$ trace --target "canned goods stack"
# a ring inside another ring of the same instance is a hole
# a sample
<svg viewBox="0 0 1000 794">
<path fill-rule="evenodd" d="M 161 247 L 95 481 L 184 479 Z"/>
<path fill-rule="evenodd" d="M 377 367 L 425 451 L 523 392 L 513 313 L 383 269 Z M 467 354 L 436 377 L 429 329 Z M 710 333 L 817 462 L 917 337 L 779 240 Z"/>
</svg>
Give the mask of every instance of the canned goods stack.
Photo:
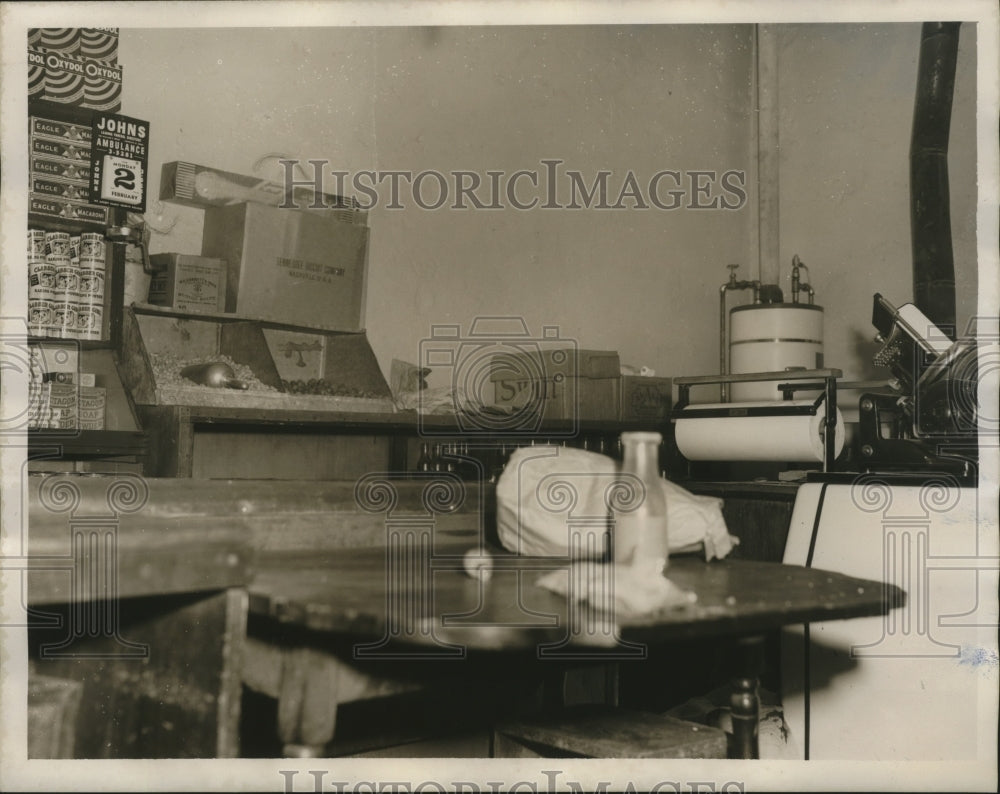
<svg viewBox="0 0 1000 794">
<path fill-rule="evenodd" d="M 105 266 L 106 256 L 104 236 L 98 233 L 82 233 L 81 238 L 79 264 L 79 298 L 76 328 L 77 338 L 94 340 L 100 339 L 102 330 L 105 292 Z"/>
<path fill-rule="evenodd" d="M 54 316 L 52 331 L 48 336 L 59 338 L 76 338 L 76 317 L 79 298 L 79 263 L 73 259 L 73 239 L 69 233 L 61 232 L 48 232 L 46 236 L 46 259 L 52 264 L 55 274 L 55 284 L 53 304 Z"/>
<path fill-rule="evenodd" d="M 30 336 L 91 340 L 99 340 L 102 334 L 105 281 L 105 243 L 102 233 L 85 233 L 75 237 L 68 233 L 28 229 L 28 259 L 29 281 L 28 295 Z"/>
<path fill-rule="evenodd" d="M 108 389 L 104 386 L 98 386 L 96 373 L 79 373 L 79 360 L 74 346 L 58 344 L 38 344 L 30 347 L 28 394 L 28 429 L 89 430 L 104 430 Z"/>
<path fill-rule="evenodd" d="M 47 259 L 46 231 L 29 228 L 27 237 L 28 281 L 29 334 L 33 336 L 50 336 L 54 330 L 55 266 Z"/>
<path fill-rule="evenodd" d="M 28 392 L 28 429 L 48 428 L 48 415 L 49 407 L 47 403 L 48 390 L 44 386 L 44 370 L 41 351 L 36 347 L 30 347 L 30 354 Z"/>
</svg>

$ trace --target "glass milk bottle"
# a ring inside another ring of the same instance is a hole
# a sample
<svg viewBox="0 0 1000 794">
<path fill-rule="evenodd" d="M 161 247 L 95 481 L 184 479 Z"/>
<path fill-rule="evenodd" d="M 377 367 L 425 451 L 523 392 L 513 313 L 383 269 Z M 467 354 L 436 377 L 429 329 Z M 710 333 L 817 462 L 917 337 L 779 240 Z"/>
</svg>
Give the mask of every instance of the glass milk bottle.
<svg viewBox="0 0 1000 794">
<path fill-rule="evenodd" d="M 658 473 L 658 449 L 663 437 L 658 432 L 627 432 L 621 434 L 623 449 L 622 473 L 626 476 L 626 488 L 638 488 L 637 496 L 615 510 L 614 557 L 616 563 L 661 573 L 667 567 L 668 553 L 668 534 L 666 500 Z"/>
</svg>

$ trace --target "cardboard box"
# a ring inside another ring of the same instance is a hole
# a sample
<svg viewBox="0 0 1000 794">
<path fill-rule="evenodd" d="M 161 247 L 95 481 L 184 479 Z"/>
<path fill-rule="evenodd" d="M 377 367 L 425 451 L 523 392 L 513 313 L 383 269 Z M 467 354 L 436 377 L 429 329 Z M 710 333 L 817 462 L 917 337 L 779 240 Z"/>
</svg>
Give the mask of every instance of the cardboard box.
<svg viewBox="0 0 1000 794">
<path fill-rule="evenodd" d="M 106 414 L 106 389 L 99 387 L 91 387 L 81 386 L 79 390 L 79 400 L 78 421 L 80 430 L 105 430 Z"/>
<path fill-rule="evenodd" d="M 99 206 L 29 193 L 29 213 L 70 220 L 83 224 L 89 224 L 99 226 L 106 226 L 108 222 L 108 208 Z"/>
<path fill-rule="evenodd" d="M 75 53 L 67 53 L 29 46 L 27 51 L 29 68 L 28 83 L 29 95 L 52 102 L 114 112 L 120 110 L 123 67 L 116 63 Z"/>
<path fill-rule="evenodd" d="M 85 203 L 89 203 L 89 187 L 74 181 L 40 177 L 32 177 L 30 190 L 34 195 Z"/>
<path fill-rule="evenodd" d="M 620 402 L 621 412 L 620 419 L 624 421 L 655 421 L 666 420 L 669 416 L 672 405 L 672 378 L 635 376 L 623 375 L 620 379 Z"/>
<path fill-rule="evenodd" d="M 117 65 L 118 49 L 118 28 L 82 28 L 80 32 L 80 54 L 91 59 Z"/>
<path fill-rule="evenodd" d="M 35 116 L 30 116 L 30 136 L 39 137 L 74 143 L 80 145 L 89 146 L 92 141 L 92 129 L 87 126 L 49 119 Z"/>
<path fill-rule="evenodd" d="M 225 310 L 226 263 L 219 259 L 173 253 L 151 255 L 150 264 L 157 272 L 151 277 L 148 299 L 150 304 L 170 307 L 192 313 L 217 313 Z"/>
<path fill-rule="evenodd" d="M 282 205 L 289 209 L 297 209 L 331 216 L 344 223 L 367 224 L 367 211 L 359 209 L 357 200 L 352 197 L 317 192 L 309 185 L 298 184 L 288 191 L 285 185 L 263 180 L 258 177 L 224 171 L 186 161 L 171 161 L 161 167 L 160 200 L 198 208 L 228 206 L 238 201 L 252 201 L 272 207 Z"/>
<path fill-rule="evenodd" d="M 89 142 L 74 142 L 34 136 L 30 137 L 30 147 L 33 155 L 39 155 L 46 158 L 54 158 L 72 163 L 78 163 L 85 166 L 89 169 L 90 165 L 90 155 L 91 147 Z"/>
<path fill-rule="evenodd" d="M 91 174 L 89 162 L 68 161 L 43 157 L 31 157 L 31 170 L 33 174 L 65 180 L 89 187 Z"/>
<path fill-rule="evenodd" d="M 80 55 L 90 59 L 113 64 L 117 63 L 118 45 L 118 28 L 28 28 L 28 43 L 29 47 L 65 55 Z"/>
<path fill-rule="evenodd" d="M 227 260 L 227 272 L 225 309 L 242 317 L 305 328 L 350 332 L 363 331 L 366 293 L 368 226 L 342 223 L 323 215 L 294 210 L 285 210 L 254 203 L 245 203 L 224 207 L 212 207 L 205 210 L 202 255 Z"/>
<path fill-rule="evenodd" d="M 527 414 L 541 410 L 541 420 L 618 420 L 620 413 L 620 361 L 617 351 L 576 350 L 571 348 L 493 357 L 490 376 L 495 390 L 495 405 L 505 410 L 523 411 Z"/>
</svg>

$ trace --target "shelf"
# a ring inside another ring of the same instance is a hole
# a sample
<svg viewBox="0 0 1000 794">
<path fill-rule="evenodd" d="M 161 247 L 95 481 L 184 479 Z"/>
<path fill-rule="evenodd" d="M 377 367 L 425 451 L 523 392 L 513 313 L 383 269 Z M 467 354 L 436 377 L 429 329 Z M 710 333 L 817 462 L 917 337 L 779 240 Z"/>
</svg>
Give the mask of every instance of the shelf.
<svg viewBox="0 0 1000 794">
<path fill-rule="evenodd" d="M 29 459 L 98 458 L 132 456 L 146 456 L 148 447 L 148 440 L 145 433 L 136 431 L 106 430 L 29 430 L 28 436 L 29 446 Z"/>
<path fill-rule="evenodd" d="M 109 340 L 86 340 L 70 338 L 29 336 L 27 339 L 28 344 L 49 345 L 78 345 L 80 350 L 90 350 L 113 349 L 113 343 Z"/>
<path fill-rule="evenodd" d="M 129 305 L 133 312 L 140 315 L 170 317 L 211 322 L 230 323 L 251 322 L 262 328 L 291 331 L 308 334 L 328 336 L 358 336 L 364 334 L 364 331 L 335 331 L 320 329 L 314 327 L 275 322 L 241 314 L 225 312 L 191 312 L 169 307 L 136 302 Z"/>
<path fill-rule="evenodd" d="M 58 231 L 76 234 L 94 231 L 104 233 L 111 222 L 104 223 L 80 220 L 69 220 L 49 215 L 28 212 L 28 228 L 40 228 L 50 231 Z"/>
<path fill-rule="evenodd" d="M 29 98 L 28 103 L 28 116 L 34 116 L 91 127 L 93 114 L 101 111 L 84 107 L 34 98 Z"/>
<path fill-rule="evenodd" d="M 567 437 L 575 430 L 582 432 L 616 432 L 633 429 L 656 429 L 664 426 L 665 422 L 651 421 L 584 420 L 577 422 L 566 420 L 549 421 L 538 427 L 508 430 L 482 427 L 490 419 L 470 417 L 462 419 L 451 415 L 419 415 L 413 411 L 375 413 L 347 412 L 340 411 L 187 406 L 157 406 L 158 410 L 183 411 L 185 421 L 194 424 L 233 425 L 268 425 L 283 426 L 306 425 L 328 425 L 347 430 L 369 430 L 377 432 L 396 432 L 404 434 L 449 435 L 461 436 L 471 441 L 478 437 L 493 439 L 510 438 Z M 143 406 L 147 411 L 154 406 Z"/>
</svg>

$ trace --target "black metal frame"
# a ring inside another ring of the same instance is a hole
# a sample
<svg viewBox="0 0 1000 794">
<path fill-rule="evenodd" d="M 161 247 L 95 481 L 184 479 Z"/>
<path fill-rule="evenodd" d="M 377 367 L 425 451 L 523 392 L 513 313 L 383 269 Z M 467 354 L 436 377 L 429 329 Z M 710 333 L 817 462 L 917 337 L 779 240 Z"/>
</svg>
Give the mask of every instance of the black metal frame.
<svg viewBox="0 0 1000 794">
<path fill-rule="evenodd" d="M 815 370 L 796 370 L 725 375 L 694 376 L 675 378 L 674 382 L 678 387 L 678 400 L 671 413 L 671 421 L 675 421 L 683 410 L 683 418 L 751 417 L 810 415 L 815 416 L 823 402 L 827 407 L 824 422 L 824 451 L 823 472 L 832 471 L 836 453 L 835 435 L 837 420 L 837 379 L 843 376 L 840 369 L 819 369 Z M 785 381 L 775 387 L 783 396 L 783 400 L 790 400 L 795 391 L 823 390 L 811 405 L 783 406 L 780 400 L 769 406 L 752 406 L 735 403 L 725 407 L 705 408 L 689 407 L 690 387 L 698 385 L 725 384 L 747 382 Z"/>
</svg>

